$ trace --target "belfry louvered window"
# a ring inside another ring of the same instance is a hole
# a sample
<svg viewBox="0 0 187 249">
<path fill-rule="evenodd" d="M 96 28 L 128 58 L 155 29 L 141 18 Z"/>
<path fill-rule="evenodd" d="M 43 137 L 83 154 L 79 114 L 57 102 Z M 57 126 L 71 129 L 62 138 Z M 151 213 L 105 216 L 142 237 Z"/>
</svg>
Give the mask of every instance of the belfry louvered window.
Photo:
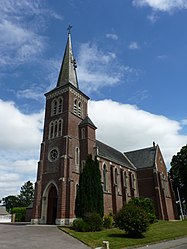
<svg viewBox="0 0 187 249">
<path fill-rule="evenodd" d="M 75 114 L 80 117 L 82 117 L 82 105 L 81 101 L 78 102 L 76 98 L 74 101 L 74 111 L 73 109 L 74 113 Z"/>
<path fill-rule="evenodd" d="M 52 101 L 51 108 L 51 114 L 52 116 L 55 115 L 62 113 L 63 109 L 63 98 L 61 97 L 57 98 L 56 98 Z"/>
</svg>

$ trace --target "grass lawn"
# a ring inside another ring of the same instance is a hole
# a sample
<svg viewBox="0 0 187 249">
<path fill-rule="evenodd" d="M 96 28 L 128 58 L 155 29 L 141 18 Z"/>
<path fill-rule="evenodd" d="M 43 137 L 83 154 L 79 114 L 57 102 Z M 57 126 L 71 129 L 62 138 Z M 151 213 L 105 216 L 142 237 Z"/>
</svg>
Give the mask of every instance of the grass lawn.
<svg viewBox="0 0 187 249">
<path fill-rule="evenodd" d="M 158 242 L 159 241 L 175 239 L 175 238 L 187 236 L 187 221 L 160 221 L 156 223 L 151 225 L 148 231 L 145 233 L 143 238 L 128 238 L 124 231 L 115 228 L 98 232 L 87 232 L 85 233 L 81 232 L 77 232 L 69 228 L 65 227 L 61 227 L 59 228 L 76 238 L 80 240 L 89 246 L 93 248 L 97 247 L 102 246 L 102 241 L 106 240 L 109 241 L 110 245 L 110 249 L 120 249 L 128 247 L 134 247 L 142 245 L 146 245 L 152 243 Z"/>
</svg>

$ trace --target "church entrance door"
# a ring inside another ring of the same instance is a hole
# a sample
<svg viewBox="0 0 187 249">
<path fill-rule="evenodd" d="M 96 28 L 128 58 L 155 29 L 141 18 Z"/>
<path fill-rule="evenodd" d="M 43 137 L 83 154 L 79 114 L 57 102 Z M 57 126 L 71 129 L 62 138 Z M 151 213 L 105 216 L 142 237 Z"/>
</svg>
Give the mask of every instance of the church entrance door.
<svg viewBox="0 0 187 249">
<path fill-rule="evenodd" d="M 47 224 L 55 224 L 55 222 L 57 215 L 57 191 L 55 186 L 53 184 L 50 189 L 48 195 L 48 199 L 47 216 Z"/>
</svg>

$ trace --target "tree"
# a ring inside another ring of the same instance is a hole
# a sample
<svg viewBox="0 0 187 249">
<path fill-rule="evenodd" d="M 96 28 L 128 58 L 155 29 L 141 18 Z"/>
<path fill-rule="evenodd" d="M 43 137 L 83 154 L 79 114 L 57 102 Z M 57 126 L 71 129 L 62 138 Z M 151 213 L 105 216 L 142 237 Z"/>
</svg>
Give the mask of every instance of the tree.
<svg viewBox="0 0 187 249">
<path fill-rule="evenodd" d="M 169 173 L 171 178 L 173 182 L 173 187 L 177 197 L 177 187 L 179 191 L 181 199 L 187 203 L 187 144 L 185 147 L 184 145 L 181 149 L 177 154 L 178 155 L 174 155 L 171 162 L 171 168 Z"/>
<path fill-rule="evenodd" d="M 10 195 L 4 198 L 4 203 L 8 212 L 11 212 L 13 208 L 18 207 L 27 207 L 33 202 L 34 198 L 34 190 L 33 183 L 29 181 L 28 181 L 21 187 L 20 192 L 20 194 L 15 196 L 14 195 Z"/>
<path fill-rule="evenodd" d="M 149 219 L 146 212 L 145 212 L 143 208 L 132 203 L 129 203 L 125 205 L 118 213 L 115 220 L 116 224 L 120 229 L 125 230 L 126 233 L 129 234 L 130 237 L 142 237 L 142 233 L 147 231 L 147 230 L 149 226 Z"/>
<path fill-rule="evenodd" d="M 156 219 L 156 217 L 154 205 L 153 201 L 151 199 L 147 198 L 139 197 L 141 198 L 135 197 L 137 198 L 130 199 L 128 203 L 128 205 L 132 205 L 131 204 L 142 208 L 147 214 L 148 218 L 150 223 L 153 223 Z"/>
<path fill-rule="evenodd" d="M 11 212 L 12 208 L 20 206 L 19 205 L 19 200 L 18 196 L 10 195 L 4 198 L 4 204 L 6 208 L 7 211 L 10 212 Z"/>
<path fill-rule="evenodd" d="M 19 202 L 19 206 L 22 207 L 27 207 L 33 202 L 34 198 L 34 190 L 33 183 L 29 181 L 27 181 L 21 188 L 19 196 L 18 194 Z"/>
<path fill-rule="evenodd" d="M 93 160 L 91 155 L 89 155 L 86 161 L 86 164 L 81 174 L 80 172 L 79 184 L 77 192 L 75 207 L 75 211 L 76 217 L 82 218 L 84 219 L 88 214 L 92 213 L 96 213 L 103 217 L 104 210 L 103 203 L 103 192 L 101 182 L 101 176 L 99 168 L 99 164 L 96 158 Z"/>
</svg>

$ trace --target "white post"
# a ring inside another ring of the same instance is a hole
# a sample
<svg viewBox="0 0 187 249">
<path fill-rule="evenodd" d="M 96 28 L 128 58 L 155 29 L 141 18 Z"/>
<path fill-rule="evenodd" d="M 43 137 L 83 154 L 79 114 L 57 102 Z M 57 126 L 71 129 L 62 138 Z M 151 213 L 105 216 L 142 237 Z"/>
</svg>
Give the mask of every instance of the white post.
<svg viewBox="0 0 187 249">
<path fill-rule="evenodd" d="M 180 197 L 180 195 L 178 187 L 177 186 L 177 191 L 179 203 L 181 215 L 181 219 L 184 220 L 184 216 L 183 212 L 182 205 Z"/>
<path fill-rule="evenodd" d="M 109 241 L 103 241 L 103 249 L 109 249 Z"/>
</svg>

